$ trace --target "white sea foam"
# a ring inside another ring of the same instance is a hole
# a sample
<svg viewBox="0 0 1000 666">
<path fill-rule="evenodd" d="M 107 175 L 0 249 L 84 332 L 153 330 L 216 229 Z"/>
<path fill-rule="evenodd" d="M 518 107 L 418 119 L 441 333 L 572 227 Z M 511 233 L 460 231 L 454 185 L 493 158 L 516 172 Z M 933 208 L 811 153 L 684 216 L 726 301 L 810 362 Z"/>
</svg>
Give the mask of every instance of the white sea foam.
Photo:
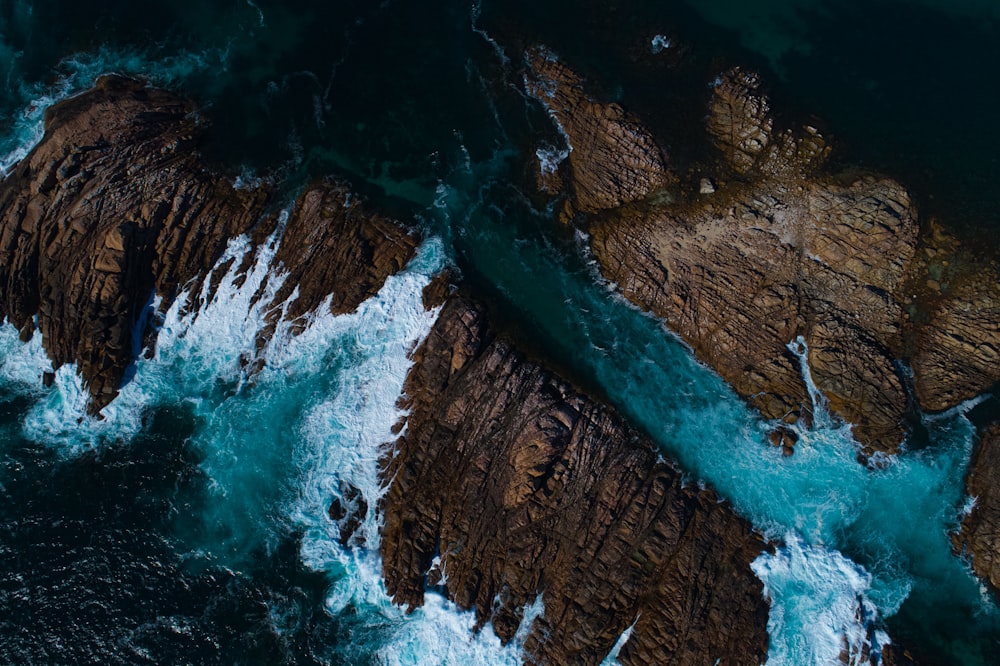
<svg viewBox="0 0 1000 666">
<path fill-rule="evenodd" d="M 768 624 L 770 640 L 767 666 L 823 666 L 840 663 L 841 654 L 846 652 L 850 666 L 860 666 L 868 661 L 862 659 L 864 652 L 878 653 L 888 636 L 873 629 L 877 614 L 874 604 L 865 597 L 873 580 L 869 573 L 837 552 L 803 544 L 796 534 L 788 534 L 785 545 L 772 554 L 764 552 L 750 566 L 764 584 L 764 594 L 772 603 Z"/>
<path fill-rule="evenodd" d="M 559 148 L 546 144 L 540 147 L 536 151 L 536 156 L 539 162 L 540 171 L 543 176 L 554 174 L 558 169 L 560 164 L 569 156 L 571 149 L 567 141 L 566 147 Z"/>
<path fill-rule="evenodd" d="M 601 666 L 619 666 L 618 658 L 621 651 L 630 638 L 634 630 L 636 624 L 639 618 L 637 617 L 635 621 L 623 632 L 612 647 L 611 651 L 601 663 Z"/>
<path fill-rule="evenodd" d="M 18 329 L 6 322 L 0 325 L 0 379 L 6 384 L 13 384 L 31 390 L 38 390 L 44 373 L 52 371 L 51 363 L 42 345 L 42 336 L 37 330 L 27 343 L 21 342 Z"/>
<path fill-rule="evenodd" d="M 573 149 L 570 139 L 551 104 L 558 84 L 554 81 L 538 80 L 537 86 L 533 86 L 526 75 L 524 82 L 524 89 L 545 108 L 553 124 L 563 141 L 563 147 L 559 147 L 548 144 L 544 144 L 536 150 L 536 155 L 542 175 L 548 175 L 556 172 L 559 166 L 569 155 Z M 543 48 L 541 54 L 548 59 L 556 60 L 555 54 Z M 542 94 L 533 94 L 536 89 Z"/>
<path fill-rule="evenodd" d="M 336 341 L 337 349 L 324 361 L 334 367 L 338 374 L 331 393 L 306 409 L 299 428 L 299 445 L 293 454 L 301 475 L 299 495 L 291 508 L 290 519 L 307 529 L 302 544 L 303 562 L 319 571 L 362 569 L 366 563 L 354 560 L 369 557 L 364 551 L 376 551 L 380 542 L 374 507 L 383 492 L 376 472 L 383 445 L 395 439 L 391 428 L 405 415 L 396 405 L 412 362 L 410 352 L 428 334 L 438 311 L 424 311 L 421 292 L 444 257 L 438 240 L 427 241 L 409 269 L 388 278 L 380 293 L 362 304 L 354 314 L 336 316 L 325 314 L 314 317 L 306 331 L 292 339 L 280 356 L 269 355 L 269 364 L 274 371 L 295 372 L 307 360 L 319 360 L 315 351 Z M 368 546 L 360 553 L 339 547 L 339 528 L 325 515 L 333 498 L 341 498 L 346 483 L 360 490 L 370 507 L 359 530 Z M 328 607 L 337 613 L 359 594 L 367 598 L 370 591 L 355 587 L 371 583 L 349 575 L 335 585 Z"/>
<path fill-rule="evenodd" d="M 671 48 L 672 44 L 671 40 L 666 35 L 658 34 L 651 38 L 650 49 L 653 54 L 658 54 L 667 49 Z"/>
<path fill-rule="evenodd" d="M 424 606 L 416 610 L 389 643 L 378 651 L 375 662 L 389 666 L 412 666 L 461 664 L 472 666 L 517 666 L 523 663 L 522 648 L 534 619 L 543 612 L 543 604 L 541 596 L 524 610 L 524 617 L 514 638 L 505 647 L 489 626 L 473 634 L 475 619 L 473 611 L 457 611 L 454 606 L 440 595 L 431 593 L 426 596 Z"/>
<path fill-rule="evenodd" d="M 829 411 L 826 398 L 816 384 L 812 376 L 808 360 L 809 350 L 808 345 L 803 336 L 799 335 L 785 346 L 799 359 L 801 375 L 805 384 L 812 404 L 813 420 L 814 425 L 819 428 L 828 428 L 834 425 L 834 420 Z"/>
<path fill-rule="evenodd" d="M 94 417 L 87 413 L 88 394 L 74 363 L 58 368 L 52 388 L 45 392 L 26 415 L 23 427 L 26 436 L 62 449 L 71 455 L 109 441 L 128 441 L 142 428 L 144 415 L 151 406 L 202 400 L 210 388 L 219 382 L 240 382 L 244 379 L 241 358 L 254 358 L 256 333 L 263 325 L 266 307 L 283 279 L 280 274 L 268 275 L 268 268 L 277 246 L 277 234 L 259 248 L 252 250 L 248 237 L 240 237 L 231 241 L 219 264 L 233 260 L 233 265 L 220 283 L 213 299 L 207 302 L 207 280 L 200 296 L 205 302 L 200 310 L 186 311 L 194 295 L 185 292 L 169 307 L 158 335 L 154 359 L 137 359 L 134 378 L 122 387 L 119 396 Z M 8 354 L 6 365 L 17 369 L 25 380 L 40 375 L 49 367 L 37 335 L 15 355 Z M 237 274 L 244 254 L 256 250 L 256 260 L 244 277 Z M 266 277 L 269 281 L 265 296 L 251 306 L 252 297 Z"/>
</svg>

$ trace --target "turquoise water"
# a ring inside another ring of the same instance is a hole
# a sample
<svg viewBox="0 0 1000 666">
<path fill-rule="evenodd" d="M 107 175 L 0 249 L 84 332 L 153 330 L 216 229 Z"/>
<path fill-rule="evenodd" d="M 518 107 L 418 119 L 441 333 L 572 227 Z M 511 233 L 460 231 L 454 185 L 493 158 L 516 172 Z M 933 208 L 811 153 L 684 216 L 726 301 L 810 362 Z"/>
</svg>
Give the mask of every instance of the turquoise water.
<svg viewBox="0 0 1000 666">
<path fill-rule="evenodd" d="M 723 24 L 739 16 L 719 2 L 668 11 L 649 3 L 603 17 L 603 5 L 584 3 L 556 29 L 554 5 L 357 3 L 318 9 L 311 3 L 180 3 L 141 12 L 126 4 L 0 2 L 0 68 L 4 72 L 0 166 L 9 167 L 38 139 L 43 108 L 111 70 L 139 74 L 197 95 L 217 123 L 205 150 L 241 178 L 268 177 L 292 190 L 313 173 L 345 174 L 384 208 L 418 220 L 428 237 L 416 261 L 352 316 L 315 318 L 298 338 L 280 329 L 264 352 L 268 366 L 251 382 L 241 370 L 240 355 L 252 354 L 261 312 L 249 302 L 278 239 L 261 248 L 254 270 L 240 289 L 228 277 L 214 302 L 185 317 L 175 304 L 160 329 L 155 358 L 138 362 L 136 376 L 99 421 L 84 417 L 82 389 L 72 367 L 61 367 L 52 390 L 38 386 L 47 362 L 37 338 L 23 345 L 9 326 L 0 328 L 1 516 L 0 607 L 4 616 L 0 657 L 9 662 L 90 661 L 232 663 L 517 663 L 519 641 L 503 648 L 488 629 L 472 636 L 473 618 L 432 593 L 425 608 L 407 616 L 389 603 L 379 578 L 377 522 L 371 510 L 350 547 L 341 547 L 326 508 L 350 483 L 374 506 L 380 492 L 374 477 L 377 450 L 400 415 L 394 404 L 409 364 L 405 352 L 425 335 L 434 318 L 420 306 L 420 290 L 436 269 L 453 263 L 520 343 L 623 411 L 696 481 L 710 483 L 760 529 L 786 544 L 754 564 L 772 599 L 770 664 L 830 663 L 846 641 L 858 651 L 872 622 L 888 618 L 889 629 L 932 663 L 990 663 L 1000 632 L 993 603 L 950 550 L 948 538 L 967 502 L 960 483 L 970 455 L 972 428 L 963 410 L 925 421 L 929 441 L 873 470 L 860 466 L 846 427 L 827 417 L 801 434 L 795 455 L 787 459 L 765 442 L 768 427 L 656 320 L 634 309 L 600 278 L 582 235 L 558 226 L 546 203 L 530 196 L 524 163 L 540 150 L 558 151 L 560 140 L 543 111 L 525 100 L 503 69 L 517 58 L 490 37 L 529 27 L 568 53 L 576 48 L 604 85 L 623 62 L 611 47 L 631 39 L 648 49 L 650 35 L 688 31 L 716 49 L 723 40 L 703 18 Z M 732 55 L 763 54 L 788 90 L 810 91 L 795 75 L 795 57 L 834 54 L 805 2 L 789 4 L 752 20 Z M 633 72 L 606 89 L 613 96 L 656 101 Z M 251 251 L 243 238 L 228 249 L 233 257 Z M 932 163 L 936 153 L 917 152 L 910 161 Z M 595 59 L 589 38 L 609 47 Z M 882 145 L 892 147 L 905 140 L 890 134 Z M 880 86 L 896 82 L 875 71 Z"/>
<path fill-rule="evenodd" d="M 524 202 L 501 209 L 490 202 L 517 200 L 507 184 L 497 183 L 498 192 L 482 192 L 470 202 L 455 188 L 449 210 L 464 264 L 477 267 L 476 279 L 495 285 L 501 299 L 513 299 L 536 337 L 544 334 L 559 351 L 551 353 L 583 382 L 599 386 L 618 407 L 646 430 L 696 480 L 709 482 L 768 535 L 791 544 L 773 557 L 763 556 L 758 565 L 784 611 L 780 635 L 772 646 L 772 656 L 788 655 L 776 663 L 829 663 L 841 650 L 839 635 L 853 632 L 861 594 L 864 613 L 890 615 L 905 613 L 927 640 L 939 641 L 951 655 L 965 653 L 963 664 L 986 660 L 998 623 L 995 610 L 963 562 L 951 555 L 948 533 L 954 529 L 964 500 L 962 482 L 975 430 L 963 414 L 973 403 L 925 422 L 933 445 L 886 460 L 883 468 L 872 470 L 857 463 L 857 449 L 847 426 L 826 415 L 811 430 L 801 430 L 795 454 L 787 458 L 765 440 L 771 425 L 755 416 L 718 377 L 695 361 L 683 344 L 669 335 L 658 321 L 625 303 L 598 275 L 586 252 L 585 238 L 558 238 L 517 228 L 510 219 L 547 216 Z M 842 605 L 833 614 L 829 609 L 835 599 Z M 816 645 L 826 645 L 826 653 L 815 653 Z"/>
</svg>

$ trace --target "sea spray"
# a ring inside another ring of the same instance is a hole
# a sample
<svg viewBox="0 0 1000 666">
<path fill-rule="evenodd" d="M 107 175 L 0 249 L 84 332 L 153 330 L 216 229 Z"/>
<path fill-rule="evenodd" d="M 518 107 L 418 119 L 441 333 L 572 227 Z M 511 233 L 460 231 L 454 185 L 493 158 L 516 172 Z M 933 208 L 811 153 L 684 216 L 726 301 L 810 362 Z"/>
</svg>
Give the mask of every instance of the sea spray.
<svg viewBox="0 0 1000 666">
<path fill-rule="evenodd" d="M 800 372 L 811 402 L 812 407 L 813 425 L 817 428 L 828 428 L 834 425 L 834 420 L 829 411 L 828 404 L 825 396 L 815 383 L 809 364 L 809 349 L 806 340 L 800 335 L 786 345 L 790 352 L 799 359 Z"/>
<path fill-rule="evenodd" d="M 638 615 L 630 626 L 626 628 L 615 642 L 606 658 L 601 662 L 601 666 L 618 666 L 619 663 L 618 658 L 622 649 L 629 640 L 639 619 Z"/>
<path fill-rule="evenodd" d="M 474 633 L 475 617 L 474 611 L 456 611 L 455 606 L 436 592 L 425 595 L 425 604 L 415 611 L 408 621 L 401 624 L 390 641 L 377 652 L 374 662 L 388 666 L 422 666 L 429 664 L 445 666 L 455 664 L 474 666 L 519 666 L 524 663 L 522 650 L 533 621 L 545 610 L 541 594 L 532 604 L 525 607 L 523 617 L 514 638 L 505 647 L 489 625 Z"/>
<path fill-rule="evenodd" d="M 549 176 L 557 172 L 562 162 L 568 158 L 573 149 L 569 136 L 559 119 L 555 110 L 552 106 L 552 101 L 558 88 L 558 82 L 539 78 L 533 81 L 525 74 L 523 86 L 533 98 L 541 104 L 548 114 L 561 139 L 562 147 L 546 142 L 535 150 L 540 172 L 543 177 Z M 550 61 L 557 61 L 557 56 L 549 50 L 544 48 L 539 48 L 539 55 Z"/>
<path fill-rule="evenodd" d="M 289 520 L 303 530 L 301 557 L 308 567 L 329 574 L 332 583 L 326 605 L 331 614 L 353 613 L 380 623 L 382 648 L 376 652 L 375 662 L 389 664 L 520 664 L 520 648 L 532 621 L 543 611 L 540 597 L 526 609 L 521 629 L 510 645 L 504 647 L 488 625 L 476 633 L 474 611 L 461 611 L 437 592 L 427 592 L 424 605 L 410 614 L 390 603 L 381 576 L 379 520 L 375 508 L 384 491 L 378 479 L 378 462 L 387 444 L 395 439 L 392 429 L 406 414 L 396 405 L 412 363 L 411 352 L 429 332 L 438 312 L 424 310 L 421 290 L 445 259 L 440 241 L 426 241 L 408 269 L 387 279 L 384 288 L 350 315 L 320 315 L 311 320 L 307 330 L 290 341 L 286 357 L 300 363 L 317 357 L 306 349 L 320 349 L 322 340 L 337 342 L 335 351 L 325 359 L 337 369 L 336 382 L 328 397 L 304 410 L 292 456 L 299 475 L 298 488 L 287 508 Z M 333 498 L 346 503 L 345 488 L 359 489 L 368 504 L 355 537 L 345 546 L 341 545 L 340 527 L 326 515 Z"/>
<path fill-rule="evenodd" d="M 266 307 L 283 280 L 281 273 L 267 274 L 280 237 L 277 232 L 255 249 L 245 235 L 231 240 L 219 262 L 220 266 L 232 260 L 233 265 L 219 283 L 212 299 L 208 298 L 208 280 L 199 295 L 183 292 L 166 312 L 158 334 L 153 359 L 136 359 L 134 377 L 122 387 L 118 397 L 93 417 L 87 410 L 89 395 L 74 364 L 65 364 L 56 371 L 52 388 L 42 393 L 24 420 L 24 434 L 31 439 L 63 449 L 71 455 L 110 441 L 129 441 L 143 426 L 143 417 L 150 408 L 205 400 L 221 384 L 241 382 L 246 376 L 239 360 L 255 353 L 255 335 L 263 326 Z M 8 355 L 5 364 L 23 368 L 24 376 L 39 375 L 46 369 L 39 355 L 41 334 L 36 334 L 30 343 Z M 255 253 L 255 260 L 246 274 L 239 273 L 240 260 L 249 252 Z M 265 298 L 252 303 L 254 294 L 266 280 Z M 198 295 L 204 304 L 201 309 L 189 309 Z"/>
<path fill-rule="evenodd" d="M 46 372 L 52 372 L 52 365 L 43 346 L 41 333 L 36 330 L 26 343 L 21 341 L 19 332 L 11 323 L 5 322 L 0 325 L 0 381 L 7 386 L 12 385 L 27 391 L 40 392 L 42 379 Z"/>
<path fill-rule="evenodd" d="M 820 666 L 839 663 L 842 654 L 846 654 L 849 666 L 860 666 L 868 663 L 869 654 L 879 654 L 881 645 L 888 642 L 888 636 L 874 628 L 877 612 L 873 603 L 866 598 L 872 579 L 869 573 L 837 552 L 804 544 L 793 532 L 773 554 L 764 552 L 750 566 L 764 584 L 764 593 L 771 603 L 768 625 L 769 647 L 767 666 Z"/>
</svg>

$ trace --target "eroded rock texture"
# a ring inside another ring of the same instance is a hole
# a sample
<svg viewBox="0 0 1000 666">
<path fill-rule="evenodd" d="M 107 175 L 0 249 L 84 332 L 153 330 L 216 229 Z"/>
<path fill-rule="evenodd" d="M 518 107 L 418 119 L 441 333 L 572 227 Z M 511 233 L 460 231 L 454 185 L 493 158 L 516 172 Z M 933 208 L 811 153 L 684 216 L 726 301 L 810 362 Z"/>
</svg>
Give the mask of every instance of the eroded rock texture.
<svg viewBox="0 0 1000 666">
<path fill-rule="evenodd" d="M 1000 590 L 1000 425 L 996 425 L 984 434 L 975 451 L 967 484 L 968 493 L 976 499 L 975 506 L 962 521 L 960 532 L 953 537 L 956 549 L 970 554 L 973 569 L 978 576 L 989 583 L 994 590 Z"/>
<path fill-rule="evenodd" d="M 491 332 L 482 309 L 456 296 L 447 303 L 426 342 L 419 348 L 405 389 L 410 415 L 385 464 L 382 550 L 387 588 L 399 603 L 420 605 L 427 584 L 438 584 L 443 572 L 431 566 L 440 554 L 447 594 L 464 608 L 475 608 L 480 623 L 491 622 L 499 636 L 510 640 L 521 621 L 523 607 L 542 594 L 545 614 L 533 623 L 524 654 L 530 663 L 599 663 L 625 629 L 635 623 L 634 632 L 619 656 L 623 663 L 758 664 L 766 659 L 768 606 L 749 564 L 765 547 L 758 535 L 712 492 L 683 482 L 678 470 L 659 460 L 650 443 L 626 425 L 611 409 L 586 397 Z"/>
<path fill-rule="evenodd" d="M 46 114 L 46 135 L 40 144 L 0 183 L 0 319 L 6 318 L 28 336 L 33 330 L 35 318 L 54 366 L 76 362 L 91 394 L 91 410 L 96 413 L 116 396 L 142 333 L 143 315 L 155 291 L 165 309 L 185 287 L 196 294 L 232 237 L 253 230 L 260 241 L 279 221 L 267 208 L 273 197 L 269 188 L 235 189 L 229 180 L 205 168 L 197 148 L 203 132 L 193 102 L 133 80 L 107 76 L 93 90 L 52 107 Z M 368 212 L 341 184 L 330 182 L 314 185 L 301 196 L 290 216 L 273 268 L 291 273 L 273 305 L 277 306 L 298 287 L 298 297 L 287 309 L 292 318 L 316 308 L 329 295 L 333 312 L 350 312 L 410 259 L 418 240 L 400 226 Z"/>
<path fill-rule="evenodd" d="M 77 361 L 91 393 L 95 412 L 114 398 L 133 355 L 133 330 L 154 291 L 169 297 L 179 286 L 212 266 L 229 238 L 250 227 L 261 216 L 268 193 L 238 191 L 201 167 L 195 148 L 199 131 L 192 103 L 127 79 L 105 78 L 90 92 L 52 107 L 46 114 L 46 138 L 12 171 L 0 186 L 0 314 L 22 330 L 30 331 L 36 314 L 46 349 L 56 365 Z"/>
<path fill-rule="evenodd" d="M 798 358 L 787 346 L 800 337 L 806 342 L 812 376 L 833 410 L 855 425 L 857 439 L 879 449 L 892 449 L 898 442 L 907 400 L 894 360 L 902 349 L 902 306 L 894 294 L 901 281 L 904 267 L 914 250 L 917 230 L 907 192 L 892 180 L 864 177 L 842 185 L 826 181 L 804 181 L 791 186 L 771 182 L 730 192 L 726 199 L 679 209 L 621 210 L 607 214 L 591 224 L 592 247 L 607 276 L 619 283 L 626 297 L 657 313 L 736 389 L 769 418 L 796 420 L 811 407 Z"/>
<path fill-rule="evenodd" d="M 714 83 L 706 127 L 709 135 L 731 169 L 740 175 L 801 176 L 820 164 L 830 152 L 818 130 L 808 125 L 793 129 L 776 130 L 768 98 L 762 93 L 760 75 L 738 67 L 722 73 Z"/>
<path fill-rule="evenodd" d="M 330 296 L 330 312 L 337 314 L 352 312 L 363 302 L 378 292 L 387 277 L 401 270 L 411 260 L 420 239 L 395 221 L 370 211 L 343 183 L 331 181 L 308 189 L 298 200 L 291 214 L 274 262 L 289 271 L 289 276 L 274 298 L 276 303 L 283 303 L 297 289 L 297 296 L 289 305 L 288 316 L 294 318 L 315 310 Z"/>
<path fill-rule="evenodd" d="M 618 206 L 644 197 L 674 180 L 666 168 L 663 152 L 652 136 L 636 118 L 614 103 L 603 103 L 592 98 L 585 92 L 582 79 L 547 49 L 539 48 L 528 53 L 530 66 L 526 84 L 528 92 L 542 103 L 570 141 L 572 148 L 561 171 L 569 171 L 565 178 L 570 191 L 570 201 L 576 211 L 590 212 Z M 545 173 L 543 168 L 543 184 L 551 189 L 556 182 L 564 182 L 560 173 Z"/>
<path fill-rule="evenodd" d="M 705 140 L 716 147 L 718 158 L 712 172 L 704 175 L 698 194 L 675 191 L 672 196 L 638 186 L 630 198 L 621 197 L 619 183 L 670 183 L 673 177 L 662 163 L 646 160 L 638 167 L 631 147 L 618 156 L 588 150 L 602 115 L 583 90 L 585 84 L 557 60 L 529 55 L 529 89 L 562 101 L 553 113 L 574 148 L 564 175 L 567 200 L 577 200 L 582 186 L 590 206 L 575 207 L 591 237 L 591 247 L 605 275 L 616 282 L 628 298 L 659 315 L 709 364 L 767 417 L 796 421 L 811 408 L 798 359 L 787 346 L 801 339 L 815 381 L 833 412 L 854 425 L 854 434 L 868 451 L 894 451 L 905 435 L 904 416 L 913 407 L 902 362 L 913 361 L 913 390 L 921 408 L 940 411 L 982 391 L 1000 379 L 999 282 L 995 274 L 981 271 L 954 281 L 946 290 L 928 277 L 929 263 L 914 257 L 924 242 L 910 195 L 899 183 L 880 175 L 857 173 L 831 174 L 820 171 L 830 149 L 814 126 L 778 128 L 757 75 L 738 68 L 724 73 L 715 81 L 707 114 Z M 640 120 L 622 111 L 632 134 L 655 146 Z M 579 180 L 592 160 L 600 160 L 606 177 Z M 932 295 L 912 287 L 927 282 L 940 288 Z M 603 196 L 593 193 L 610 183 Z"/>
<path fill-rule="evenodd" d="M 948 287 L 947 293 L 937 298 L 926 323 L 917 328 L 916 352 L 912 359 L 916 388 L 921 404 L 933 411 L 946 409 L 962 401 L 972 398 L 997 381 L 1000 367 L 1000 276 L 995 267 L 988 267 L 974 275 L 961 277 Z"/>
</svg>

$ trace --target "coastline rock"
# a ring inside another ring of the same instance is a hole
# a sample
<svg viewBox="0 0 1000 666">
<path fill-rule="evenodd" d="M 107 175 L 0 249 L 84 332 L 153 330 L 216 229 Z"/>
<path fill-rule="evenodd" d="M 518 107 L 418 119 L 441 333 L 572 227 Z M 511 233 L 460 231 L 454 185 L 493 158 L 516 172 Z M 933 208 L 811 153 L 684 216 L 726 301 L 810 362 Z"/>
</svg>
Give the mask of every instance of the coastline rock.
<svg viewBox="0 0 1000 666">
<path fill-rule="evenodd" d="M 90 407 L 94 414 L 114 398 L 134 354 L 133 331 L 155 292 L 169 300 L 181 285 L 211 268 L 230 238 L 248 229 L 261 215 L 271 193 L 239 191 L 201 167 L 196 149 L 199 132 L 193 103 L 128 79 L 107 76 L 91 91 L 53 106 L 46 114 L 46 137 L 0 184 L 0 315 L 27 334 L 33 330 L 35 317 L 54 367 L 76 361 L 92 396 Z"/>
<path fill-rule="evenodd" d="M 279 217 L 268 212 L 275 195 L 268 186 L 238 190 L 228 179 L 205 168 L 198 149 L 204 131 L 193 102 L 131 79 L 114 76 L 102 78 L 94 89 L 56 105 L 47 111 L 44 139 L 0 182 L 0 319 L 6 318 L 29 338 L 36 322 L 54 367 L 75 362 L 90 394 L 89 409 L 94 415 L 115 398 L 146 330 L 154 292 L 165 311 L 183 289 L 197 295 L 205 279 L 214 287 L 223 271 L 212 271 L 230 239 L 249 232 L 257 243 L 278 227 Z M 351 312 L 411 259 L 419 240 L 400 225 L 372 213 L 340 183 L 328 180 L 306 189 L 290 213 L 271 272 L 286 271 L 289 276 L 271 304 L 272 328 L 279 316 L 294 318 L 316 309 L 329 296 L 333 313 Z M 297 299 L 281 308 L 297 288 Z"/>
<path fill-rule="evenodd" d="M 1000 275 L 994 267 L 987 267 L 970 276 L 964 276 L 948 283 L 948 294 L 941 296 L 924 324 L 916 327 L 916 352 L 911 360 L 917 395 L 922 406 L 931 411 L 941 411 L 976 396 L 1000 379 Z"/>
<path fill-rule="evenodd" d="M 795 421 L 813 411 L 798 358 L 789 344 L 801 339 L 814 382 L 822 390 L 831 410 L 855 425 L 855 437 L 876 450 L 893 450 L 901 438 L 901 423 L 907 407 L 906 391 L 893 361 L 902 350 L 902 306 L 895 296 L 916 243 L 917 228 L 908 194 L 894 181 L 865 176 L 841 185 L 830 180 L 766 181 L 746 186 L 731 186 L 724 201 L 610 211 L 590 222 L 591 247 L 606 276 L 621 286 L 624 296 L 659 315 L 712 367 L 767 418 Z"/>
<path fill-rule="evenodd" d="M 1000 590 L 1000 423 L 983 433 L 974 453 L 967 481 L 967 493 L 975 499 L 975 504 L 962 521 L 959 532 L 951 537 L 956 551 L 970 555 L 973 571 L 996 591 Z"/>
<path fill-rule="evenodd" d="M 590 212 L 616 207 L 642 198 L 676 180 L 666 169 L 663 151 L 652 136 L 634 116 L 626 112 L 618 104 L 598 102 L 584 91 L 582 79 L 544 47 L 528 51 L 527 58 L 529 66 L 525 81 L 527 91 L 546 108 L 568 143 L 569 154 L 559 171 L 569 171 L 567 175 L 548 173 L 542 165 L 543 186 L 554 191 L 564 182 L 569 182 L 571 204 L 575 211 Z"/>
<path fill-rule="evenodd" d="M 652 446 L 609 408 L 593 401 L 492 333 L 481 307 L 455 296 L 448 301 L 425 343 L 418 350 L 405 389 L 405 405 L 410 411 L 403 433 L 386 454 L 382 478 L 388 488 L 380 506 L 384 519 L 382 550 L 386 588 L 399 604 L 421 605 L 426 586 L 444 576 L 444 592 L 462 607 L 475 609 L 480 626 L 489 621 L 502 640 L 510 640 L 523 618 L 523 608 L 541 594 L 545 612 L 532 623 L 524 652 L 528 663 L 599 663 L 625 629 L 634 627 L 618 658 L 624 663 L 762 663 L 766 658 L 768 605 L 748 564 L 765 548 L 761 538 L 711 491 L 682 481 L 680 471 L 660 460 Z"/>
<path fill-rule="evenodd" d="M 906 434 L 905 418 L 916 408 L 938 412 L 982 392 L 1000 379 L 1000 271 L 982 270 L 942 283 L 934 263 L 917 256 L 918 248 L 936 252 L 917 222 L 917 210 L 903 186 L 887 177 L 862 173 L 831 174 L 819 171 L 831 150 L 815 127 L 779 128 L 757 75 L 737 67 L 721 74 L 712 85 L 704 138 L 719 151 L 715 174 L 700 171 L 688 181 L 704 183 L 689 196 L 668 186 L 678 180 L 661 161 L 645 163 L 661 176 L 646 175 L 643 182 L 656 182 L 661 191 L 638 188 L 626 199 L 614 184 L 635 181 L 631 148 L 621 157 L 574 148 L 591 144 L 600 104 L 584 94 L 584 81 L 542 48 L 528 51 L 530 70 L 526 88 L 549 107 L 574 149 L 562 179 L 567 200 L 576 203 L 583 188 L 589 205 L 570 208 L 590 236 L 590 245 L 604 275 L 619 285 L 625 297 L 656 314 L 765 417 L 790 422 L 811 417 L 812 406 L 797 353 L 807 353 L 811 376 L 830 412 L 852 424 L 854 435 L 867 452 L 894 452 Z M 622 111 L 632 134 L 657 142 L 635 116 Z M 606 178 L 579 178 L 595 168 L 588 161 L 601 160 Z M 903 364 L 912 363 L 912 382 Z M 557 108 L 545 100 L 562 100 Z"/>
<path fill-rule="evenodd" d="M 287 316 L 293 319 L 315 310 L 330 296 L 329 310 L 334 314 L 352 313 L 361 303 L 377 293 L 387 277 L 403 269 L 415 252 L 421 239 L 396 222 L 368 210 L 343 182 L 328 181 L 311 187 L 299 197 L 290 216 L 275 258 L 275 269 L 281 266 L 290 272 L 288 277 L 273 299 L 274 306 L 283 303 L 297 290 L 297 297 L 289 304 Z"/>
<path fill-rule="evenodd" d="M 713 93 L 706 128 L 716 146 L 723 154 L 726 162 L 737 174 L 775 177 L 801 175 L 819 166 L 831 151 L 816 128 L 807 125 L 796 131 L 789 129 L 776 132 L 768 98 L 761 91 L 761 78 L 757 73 L 736 67 L 720 75 L 713 84 Z"/>
</svg>

